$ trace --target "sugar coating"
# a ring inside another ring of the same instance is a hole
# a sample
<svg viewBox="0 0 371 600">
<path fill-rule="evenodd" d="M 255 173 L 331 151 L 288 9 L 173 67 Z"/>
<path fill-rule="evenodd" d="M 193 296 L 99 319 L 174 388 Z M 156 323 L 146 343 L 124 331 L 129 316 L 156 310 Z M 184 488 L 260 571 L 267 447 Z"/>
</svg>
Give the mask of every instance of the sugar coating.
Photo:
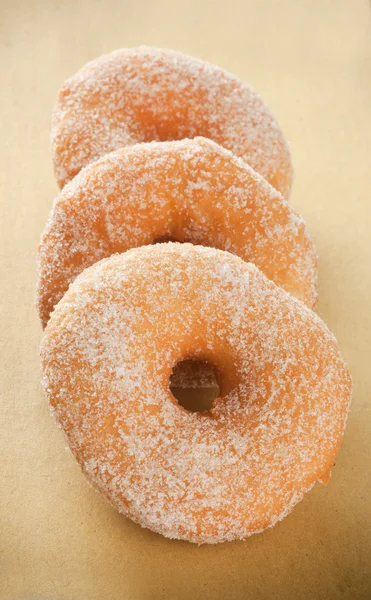
<svg viewBox="0 0 371 600">
<path fill-rule="evenodd" d="M 290 153 L 280 128 L 265 104 L 250 86 L 219 67 L 175 51 L 155 48 L 140 47 L 118 50 L 91 61 L 63 84 L 53 114 L 51 139 L 56 176 L 61 188 L 86 165 L 109 152 L 134 143 L 157 141 L 168 141 L 199 136 L 210 138 L 244 159 L 287 198 L 293 181 Z"/>
<path fill-rule="evenodd" d="M 316 253 L 304 221 L 284 198 L 244 161 L 209 139 L 196 138 L 172 142 L 141 143 L 110 153 L 84 169 L 64 188 L 56 199 L 39 247 L 38 308 L 43 325 L 47 323 L 49 315 L 75 277 L 85 268 L 112 254 L 168 238 L 227 250 L 256 265 L 275 282 L 313 308 L 317 300 Z"/>
<path fill-rule="evenodd" d="M 254 266 L 225 251 L 188 244 L 168 243 L 142 247 L 102 260 L 79 275 L 52 314 L 41 344 L 43 385 L 57 422 L 65 430 L 71 449 L 89 480 L 119 511 L 141 525 L 171 538 L 183 539 L 200 544 L 243 539 L 280 521 L 318 480 L 327 480 L 343 436 L 351 394 L 351 381 L 335 339 L 320 318 L 300 302 L 271 282 Z M 168 388 L 173 364 L 189 358 L 208 360 L 220 370 L 222 394 L 208 413 L 191 413 L 179 406 Z"/>
</svg>

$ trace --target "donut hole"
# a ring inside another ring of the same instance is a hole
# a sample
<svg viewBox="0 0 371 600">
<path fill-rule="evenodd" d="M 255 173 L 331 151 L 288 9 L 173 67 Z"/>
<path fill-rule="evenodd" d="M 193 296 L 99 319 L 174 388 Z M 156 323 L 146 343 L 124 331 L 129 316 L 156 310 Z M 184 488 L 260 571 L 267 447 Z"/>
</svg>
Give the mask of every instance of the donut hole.
<svg viewBox="0 0 371 600">
<path fill-rule="evenodd" d="M 178 242 L 179 244 L 179 240 L 177 240 L 174 238 L 170 236 L 165 235 L 154 239 L 153 244 L 167 243 L 171 242 L 174 243 Z"/>
<path fill-rule="evenodd" d="M 169 382 L 169 387 L 172 394 L 180 406 L 190 412 L 208 412 L 212 407 L 214 402 L 220 395 L 220 387 L 218 379 L 218 372 L 212 363 L 206 360 L 194 359 L 187 359 L 178 362 L 174 365 Z"/>
</svg>

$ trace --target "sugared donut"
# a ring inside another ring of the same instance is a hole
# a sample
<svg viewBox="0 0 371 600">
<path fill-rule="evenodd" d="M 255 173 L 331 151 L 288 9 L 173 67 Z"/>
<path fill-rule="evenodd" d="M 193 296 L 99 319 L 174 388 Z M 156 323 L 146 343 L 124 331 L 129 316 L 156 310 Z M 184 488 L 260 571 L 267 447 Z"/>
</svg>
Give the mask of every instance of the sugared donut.
<svg viewBox="0 0 371 600">
<path fill-rule="evenodd" d="M 245 83 L 218 67 L 175 51 L 142 47 L 131 49 L 121 49 L 92 61 L 65 82 L 61 89 L 53 115 L 52 130 L 52 143 L 54 166 L 58 183 L 62 187 L 85 166 L 111 151 L 140 142 L 169 141 L 200 136 L 212 139 L 246 161 L 287 198 L 290 191 L 292 179 L 291 159 L 287 144 L 277 123 L 260 97 Z"/>
<path fill-rule="evenodd" d="M 74 278 L 85 268 L 105 257 L 135 247 L 167 239 L 221 248 L 236 254 L 245 260 L 254 262 L 273 281 L 312 307 L 316 301 L 316 260 L 314 248 L 303 221 L 282 196 L 244 162 L 211 140 L 198 138 L 173 142 L 155 142 L 127 147 L 103 157 L 86 168 L 64 188 L 56 200 L 39 248 L 38 308 L 44 327 L 51 312 Z"/>
<path fill-rule="evenodd" d="M 58 422 L 66 432 L 71 449 L 88 478 L 118 510 L 142 526 L 171 538 L 179 538 L 199 543 L 213 543 L 245 538 L 280 521 L 315 483 L 328 478 L 343 435 L 351 393 L 350 377 L 334 337 L 316 314 L 265 277 L 260 270 L 228 252 L 194 245 L 169 243 L 142 247 L 108 258 L 85 270 L 74 282 L 53 313 L 45 332 L 41 349 L 44 388 Z M 207 413 L 190 413 L 178 404 L 169 389 L 169 378 L 174 363 L 192 357 L 205 359 L 216 367 L 222 394 Z"/>
</svg>

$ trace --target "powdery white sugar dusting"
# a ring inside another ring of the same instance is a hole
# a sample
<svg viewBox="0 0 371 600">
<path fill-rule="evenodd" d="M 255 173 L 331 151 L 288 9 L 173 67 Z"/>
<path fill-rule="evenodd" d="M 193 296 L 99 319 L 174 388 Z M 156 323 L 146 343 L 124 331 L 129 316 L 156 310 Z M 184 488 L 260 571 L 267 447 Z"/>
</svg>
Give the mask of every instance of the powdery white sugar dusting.
<svg viewBox="0 0 371 600">
<path fill-rule="evenodd" d="M 140 142 L 165 141 L 202 136 L 212 139 L 241 157 L 283 194 L 288 198 L 292 179 L 291 159 L 287 144 L 278 125 L 262 100 L 250 86 L 231 74 L 216 66 L 178 52 L 154 48 L 141 47 L 130 49 L 121 49 L 88 63 L 62 86 L 54 112 L 51 137 L 55 170 L 61 188 L 86 165 L 111 151 Z"/>
<path fill-rule="evenodd" d="M 114 253 L 165 239 L 187 242 L 220 248 L 238 255 L 245 260 L 253 262 L 273 281 L 313 308 L 317 299 L 316 254 L 304 221 L 280 194 L 246 163 L 212 141 L 204 138 L 171 142 L 157 142 L 137 144 L 111 153 L 85 168 L 64 188 L 55 202 L 39 247 L 38 305 L 41 319 L 45 327 L 51 312 L 75 277 L 85 268 Z"/>
<path fill-rule="evenodd" d="M 226 252 L 194 245 L 169 243 L 137 248 L 101 261 L 79 275 L 53 313 L 45 332 L 41 349 L 44 388 L 56 418 L 67 434 L 69 445 L 89 479 L 118 510 L 136 522 L 166 536 L 203 544 L 244 538 L 273 525 L 286 515 L 312 486 L 329 475 L 342 438 L 351 394 L 351 380 L 334 338 L 316 314 L 267 279 L 257 268 Z M 223 398 L 217 399 L 209 413 L 189 413 L 177 404 L 168 387 L 173 365 L 188 358 L 206 359 L 220 369 Z"/>
</svg>

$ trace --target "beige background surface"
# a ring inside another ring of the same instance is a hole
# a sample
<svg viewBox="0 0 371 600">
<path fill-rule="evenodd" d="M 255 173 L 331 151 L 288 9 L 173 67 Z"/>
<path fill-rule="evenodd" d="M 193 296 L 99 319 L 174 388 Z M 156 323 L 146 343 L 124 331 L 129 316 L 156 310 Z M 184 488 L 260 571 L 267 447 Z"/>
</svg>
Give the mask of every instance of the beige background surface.
<svg viewBox="0 0 371 600">
<path fill-rule="evenodd" d="M 371 493 L 370 478 L 371 298 L 370 183 L 371 151 L 371 21 L 366 0 L 321 1 L 171 0 L 42 1 L 0 0 L 0 74 L 1 288 L 1 372 L 0 599 L 33 598 L 67 600 L 232 599 L 371 599 Z M 52 172 L 49 143 L 50 113 L 61 82 L 89 59 L 117 47 L 143 44 L 176 48 L 219 64 L 250 82 L 264 97 L 290 139 L 296 173 L 292 201 L 307 220 L 319 252 L 320 313 L 337 336 L 354 378 L 354 399 L 345 438 L 329 486 L 317 486 L 288 518 L 271 530 L 245 541 L 210 547 L 166 540 L 127 521 L 112 509 L 88 485 L 65 446 L 64 438 L 50 417 L 39 383 L 38 348 L 41 332 L 33 304 L 35 281 L 35 248 L 57 189 Z"/>
</svg>

